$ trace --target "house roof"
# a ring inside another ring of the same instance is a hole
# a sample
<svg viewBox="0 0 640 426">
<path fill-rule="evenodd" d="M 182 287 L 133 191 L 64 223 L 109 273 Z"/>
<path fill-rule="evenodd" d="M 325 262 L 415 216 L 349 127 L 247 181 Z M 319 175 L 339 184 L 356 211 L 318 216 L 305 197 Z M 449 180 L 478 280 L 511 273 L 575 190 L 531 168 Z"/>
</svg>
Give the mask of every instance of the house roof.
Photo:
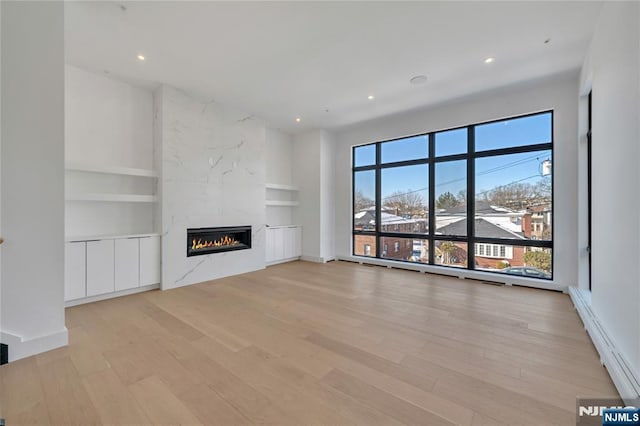
<svg viewBox="0 0 640 426">
<path fill-rule="evenodd" d="M 526 239 L 521 232 L 515 232 L 495 223 L 493 223 L 485 218 L 475 218 L 475 228 L 476 236 L 489 238 L 518 239 Z M 436 234 L 445 235 L 466 235 L 467 231 L 467 222 L 466 218 L 462 218 L 459 220 L 448 224 L 437 229 Z"/>
</svg>

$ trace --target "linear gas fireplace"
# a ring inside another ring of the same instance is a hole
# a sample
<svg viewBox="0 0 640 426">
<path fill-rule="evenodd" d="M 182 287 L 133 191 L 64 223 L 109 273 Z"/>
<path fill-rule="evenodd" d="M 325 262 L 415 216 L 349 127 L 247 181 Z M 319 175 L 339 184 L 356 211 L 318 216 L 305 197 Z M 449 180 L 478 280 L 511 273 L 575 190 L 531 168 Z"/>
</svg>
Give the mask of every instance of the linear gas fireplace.
<svg viewBox="0 0 640 426">
<path fill-rule="evenodd" d="M 251 226 L 239 226 L 235 227 L 194 228 L 187 229 L 187 257 L 215 253 L 247 249 L 251 249 Z"/>
</svg>

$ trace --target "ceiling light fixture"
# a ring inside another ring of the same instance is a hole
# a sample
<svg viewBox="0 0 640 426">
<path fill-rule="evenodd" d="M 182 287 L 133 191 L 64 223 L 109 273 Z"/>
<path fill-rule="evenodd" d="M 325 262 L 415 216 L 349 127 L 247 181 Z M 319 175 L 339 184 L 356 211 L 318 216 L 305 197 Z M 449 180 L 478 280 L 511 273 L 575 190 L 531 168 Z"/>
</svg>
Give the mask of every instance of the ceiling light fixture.
<svg viewBox="0 0 640 426">
<path fill-rule="evenodd" d="M 373 95 L 369 95 L 368 98 L 369 100 L 373 100 L 375 97 Z"/>
<path fill-rule="evenodd" d="M 294 120 L 299 123 L 300 121 L 301 123 L 301 118 L 299 117 L 298 117 Z"/>
<path fill-rule="evenodd" d="M 143 54 L 138 54 L 137 57 L 138 60 L 143 61 L 145 60 L 145 56 L 141 55 Z"/>
<path fill-rule="evenodd" d="M 491 57 L 489 57 L 484 60 L 485 65 L 486 64 L 490 64 L 494 62 L 495 60 L 495 58 Z"/>
<path fill-rule="evenodd" d="M 410 83 L 416 85 L 422 84 L 426 82 L 427 81 L 427 77 L 424 75 L 419 75 L 415 76 L 410 79 Z"/>
</svg>

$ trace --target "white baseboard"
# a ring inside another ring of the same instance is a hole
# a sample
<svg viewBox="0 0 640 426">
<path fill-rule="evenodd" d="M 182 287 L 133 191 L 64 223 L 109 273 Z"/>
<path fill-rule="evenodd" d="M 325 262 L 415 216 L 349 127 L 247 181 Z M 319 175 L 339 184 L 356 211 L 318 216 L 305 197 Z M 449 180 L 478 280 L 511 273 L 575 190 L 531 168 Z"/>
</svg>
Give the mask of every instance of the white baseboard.
<svg viewBox="0 0 640 426">
<path fill-rule="evenodd" d="M 600 357 L 601 362 L 606 368 L 620 395 L 627 405 L 634 406 L 640 402 L 640 380 L 633 371 L 629 363 L 618 349 L 615 343 L 612 339 L 591 308 L 590 292 L 572 287 L 569 290 L 570 297 Z"/>
<path fill-rule="evenodd" d="M 307 261 L 317 263 L 325 263 L 336 260 L 335 259 L 335 257 L 323 258 L 325 257 L 307 256 L 303 255 L 300 259 L 304 261 Z"/>
<path fill-rule="evenodd" d="M 279 264 L 300 260 L 301 258 L 297 256 L 291 258 L 281 259 L 274 261 L 266 262 L 265 264 L 267 267 Z"/>
<path fill-rule="evenodd" d="M 9 357 L 9 362 L 15 361 L 23 358 L 68 345 L 68 332 L 66 326 L 62 330 L 42 336 L 26 339 L 20 336 L 6 332 L 0 332 L 0 342 L 8 345 Z"/>
<path fill-rule="evenodd" d="M 143 286 L 111 293 L 107 293 L 105 294 L 78 299 L 65 302 L 65 308 L 98 301 L 139 293 L 161 288 L 160 287 L 160 284 L 153 284 L 151 285 Z"/>
</svg>

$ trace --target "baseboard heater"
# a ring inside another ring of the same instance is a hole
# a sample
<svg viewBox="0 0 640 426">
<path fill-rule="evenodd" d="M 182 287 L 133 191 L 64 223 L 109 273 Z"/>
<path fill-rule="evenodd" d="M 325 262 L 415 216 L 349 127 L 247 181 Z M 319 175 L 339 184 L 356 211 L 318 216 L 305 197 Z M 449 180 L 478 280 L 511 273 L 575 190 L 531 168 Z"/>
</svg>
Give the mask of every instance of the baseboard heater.
<svg viewBox="0 0 640 426">
<path fill-rule="evenodd" d="M 3 365 L 8 363 L 8 345 L 4 344 L 0 344 L 0 365 Z"/>
<path fill-rule="evenodd" d="M 640 402 L 640 380 L 634 373 L 630 365 L 617 348 L 614 341 L 610 337 L 591 308 L 591 304 L 587 299 L 581 290 L 574 287 L 569 287 L 569 293 L 575 307 L 600 357 L 601 362 L 607 370 L 615 386 L 625 403 L 630 406 L 637 406 Z"/>
</svg>

